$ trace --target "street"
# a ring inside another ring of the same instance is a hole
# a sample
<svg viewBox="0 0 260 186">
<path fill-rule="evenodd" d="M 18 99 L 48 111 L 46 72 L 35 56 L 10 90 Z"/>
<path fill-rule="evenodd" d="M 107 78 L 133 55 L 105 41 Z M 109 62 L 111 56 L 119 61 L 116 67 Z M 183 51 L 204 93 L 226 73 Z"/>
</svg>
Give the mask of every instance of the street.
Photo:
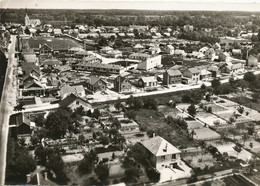
<svg viewBox="0 0 260 186">
<path fill-rule="evenodd" d="M 17 66 L 17 62 L 15 58 L 14 59 L 15 50 L 16 36 L 12 34 L 11 39 L 11 43 L 8 48 L 8 63 L 5 78 L 1 102 L 0 115 L 0 133 L 1 131 L 0 138 L 0 185 L 4 185 L 5 183 L 5 179 L 6 157 L 7 147 L 9 124 L 9 117 L 12 113 L 13 112 L 13 108 L 16 104 L 16 82 L 14 73 L 13 73 L 15 68 L 13 67 Z"/>
</svg>

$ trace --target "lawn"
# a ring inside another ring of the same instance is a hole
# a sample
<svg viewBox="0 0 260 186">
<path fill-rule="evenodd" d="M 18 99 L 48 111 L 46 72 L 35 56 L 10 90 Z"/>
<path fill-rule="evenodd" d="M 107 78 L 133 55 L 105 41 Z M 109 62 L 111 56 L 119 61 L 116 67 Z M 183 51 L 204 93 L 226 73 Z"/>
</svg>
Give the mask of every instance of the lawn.
<svg viewBox="0 0 260 186">
<path fill-rule="evenodd" d="M 136 119 L 141 128 L 146 128 L 146 131 L 155 131 L 156 134 L 159 135 L 164 138 L 172 144 L 178 148 L 183 148 L 192 147 L 196 146 L 196 141 L 193 141 L 189 138 L 188 137 L 186 132 L 182 131 L 178 131 L 169 126 L 165 121 L 164 115 L 161 113 L 154 110 L 142 109 L 141 109 L 136 112 L 137 116 Z"/>
<path fill-rule="evenodd" d="M 43 46 L 45 44 L 50 45 L 48 46 L 53 47 L 54 50 L 67 50 L 72 47 L 82 47 L 81 44 L 80 44 L 73 40 L 69 38 L 62 38 L 44 37 L 34 37 L 36 38 L 24 39 L 22 41 L 23 45 L 28 44 L 30 48 L 39 48 L 39 45 Z"/>
</svg>

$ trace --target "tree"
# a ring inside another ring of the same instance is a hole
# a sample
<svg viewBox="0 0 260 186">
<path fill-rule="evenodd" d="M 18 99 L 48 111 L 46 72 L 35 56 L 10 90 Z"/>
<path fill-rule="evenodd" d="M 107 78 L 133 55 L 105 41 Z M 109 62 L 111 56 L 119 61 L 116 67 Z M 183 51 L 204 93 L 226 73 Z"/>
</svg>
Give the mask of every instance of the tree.
<svg viewBox="0 0 260 186">
<path fill-rule="evenodd" d="M 244 110 L 244 106 L 243 108 L 240 104 L 237 110 L 240 114 L 243 114 Z"/>
<path fill-rule="evenodd" d="M 97 155 L 95 151 L 91 150 L 92 151 L 88 152 L 84 155 L 84 159 L 79 163 L 78 168 L 79 172 L 82 174 L 87 174 L 85 173 L 89 174 L 94 168 L 95 164 L 96 163 L 98 159 Z"/>
<path fill-rule="evenodd" d="M 45 123 L 46 128 L 49 130 L 49 136 L 54 139 L 57 139 L 63 137 L 68 129 L 72 130 L 72 124 L 74 123 L 71 117 L 72 113 L 71 110 L 61 108 L 53 112 L 51 112 L 47 117 Z"/>
<path fill-rule="evenodd" d="M 232 127 L 228 129 L 228 131 L 232 136 L 233 134 L 233 139 L 235 139 L 235 136 L 239 134 L 237 130 L 235 130 L 237 129 Z"/>
<path fill-rule="evenodd" d="M 90 109 L 87 111 L 87 116 L 90 117 L 92 117 L 92 113 Z"/>
<path fill-rule="evenodd" d="M 203 83 L 201 86 L 201 90 L 206 90 L 206 88 L 207 88 L 205 84 Z"/>
<path fill-rule="evenodd" d="M 108 41 L 107 40 L 105 37 L 99 37 L 98 41 L 98 45 L 101 46 L 107 46 L 108 45 Z"/>
<path fill-rule="evenodd" d="M 97 165 L 97 166 L 94 171 L 102 183 L 105 183 L 107 179 L 109 174 L 109 170 L 108 165 L 104 164 L 101 164 Z"/>
<path fill-rule="evenodd" d="M 246 72 L 244 75 L 243 79 L 248 82 L 249 82 L 249 83 L 254 81 L 256 78 L 256 77 L 253 72 Z"/>
<path fill-rule="evenodd" d="M 120 101 L 119 101 L 115 103 L 114 107 L 115 107 L 119 112 L 120 108 L 122 108 L 122 105 Z"/>
<path fill-rule="evenodd" d="M 208 107 L 207 112 L 210 113 L 212 112 L 212 107 Z"/>
<path fill-rule="evenodd" d="M 20 103 L 14 107 L 14 111 L 21 111 L 25 109 L 23 104 L 21 103 Z"/>
<path fill-rule="evenodd" d="M 96 108 L 96 110 L 95 108 L 92 114 L 92 118 L 93 117 L 97 119 L 101 116 L 101 114 L 99 110 L 99 109 Z"/>
<path fill-rule="evenodd" d="M 260 98 L 259 93 L 255 92 L 252 94 L 252 99 L 254 102 L 258 102 L 259 98 Z"/>
<path fill-rule="evenodd" d="M 250 139 L 249 138 L 249 134 L 247 133 L 243 133 L 242 137 L 243 141 L 243 144 L 245 144 L 246 140 Z"/>
<path fill-rule="evenodd" d="M 28 27 L 26 27 L 24 31 L 26 33 L 24 34 L 30 35 L 31 33 Z"/>
<path fill-rule="evenodd" d="M 34 121 L 36 125 L 36 126 L 41 127 L 45 126 L 44 125 L 45 119 L 43 114 L 39 114 L 38 116 L 37 114 L 34 120 Z"/>
<path fill-rule="evenodd" d="M 196 108 L 194 104 L 191 104 L 188 108 L 187 110 L 189 115 L 191 115 L 193 118 L 196 114 Z"/>
<path fill-rule="evenodd" d="M 132 110 L 128 110 L 130 111 L 126 111 L 124 114 L 124 116 L 129 118 L 130 119 L 135 120 L 136 118 L 136 112 Z"/>
<path fill-rule="evenodd" d="M 244 91 L 244 90 L 248 85 L 248 81 L 246 81 L 243 79 L 239 81 L 238 82 L 238 86 L 241 87 L 242 91 Z"/>
<path fill-rule="evenodd" d="M 150 97 L 146 97 L 148 98 L 144 98 L 143 101 L 144 105 L 143 106 L 144 108 L 156 110 L 157 108 L 157 103 L 155 99 Z"/>
<path fill-rule="evenodd" d="M 218 88 L 221 84 L 220 80 L 218 79 L 214 79 L 211 81 L 211 85 L 213 89 L 214 89 Z"/>
<path fill-rule="evenodd" d="M 104 146 L 109 144 L 109 138 L 107 136 L 103 135 L 102 135 L 99 140 L 100 140 L 101 144 L 105 145 Z"/>
</svg>

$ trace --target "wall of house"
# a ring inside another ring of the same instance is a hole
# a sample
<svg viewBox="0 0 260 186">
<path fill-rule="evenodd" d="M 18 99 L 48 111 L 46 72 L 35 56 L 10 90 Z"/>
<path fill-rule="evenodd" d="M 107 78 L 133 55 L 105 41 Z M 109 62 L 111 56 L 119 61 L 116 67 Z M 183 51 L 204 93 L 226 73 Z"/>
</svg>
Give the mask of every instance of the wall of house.
<svg viewBox="0 0 260 186">
<path fill-rule="evenodd" d="M 99 91 L 105 91 L 106 89 L 106 85 L 103 81 L 99 81 L 93 86 L 93 90 L 94 92 Z"/>
<path fill-rule="evenodd" d="M 83 107 L 85 111 L 89 111 L 87 110 L 92 109 L 91 105 L 89 104 L 88 104 L 82 100 L 80 99 L 76 99 L 75 101 L 71 103 L 68 107 L 72 109 L 73 110 L 81 106 Z"/>
<path fill-rule="evenodd" d="M 159 56 L 156 56 L 149 58 L 142 62 L 138 64 L 138 69 L 143 70 L 150 70 L 156 67 L 161 65 L 161 55 L 157 55 Z"/>
<path fill-rule="evenodd" d="M 174 158 L 173 155 L 173 154 L 162 156 L 160 156 L 156 157 L 156 168 L 157 170 L 165 167 L 166 166 L 170 166 L 172 164 L 176 163 L 180 161 L 180 154 L 178 153 L 179 154 L 174 154 Z"/>
</svg>

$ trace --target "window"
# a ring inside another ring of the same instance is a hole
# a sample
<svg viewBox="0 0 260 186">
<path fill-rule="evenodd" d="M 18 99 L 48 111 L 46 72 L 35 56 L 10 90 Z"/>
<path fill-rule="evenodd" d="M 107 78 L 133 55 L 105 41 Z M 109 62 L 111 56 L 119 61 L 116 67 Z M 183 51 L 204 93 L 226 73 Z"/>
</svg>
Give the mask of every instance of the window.
<svg viewBox="0 0 260 186">
<path fill-rule="evenodd" d="M 76 105 L 79 105 L 79 101 L 76 101 Z"/>
<path fill-rule="evenodd" d="M 172 154 L 172 159 L 176 159 L 176 154 Z"/>
<path fill-rule="evenodd" d="M 165 160 L 165 156 L 161 156 L 161 159 L 164 160 Z"/>
</svg>

